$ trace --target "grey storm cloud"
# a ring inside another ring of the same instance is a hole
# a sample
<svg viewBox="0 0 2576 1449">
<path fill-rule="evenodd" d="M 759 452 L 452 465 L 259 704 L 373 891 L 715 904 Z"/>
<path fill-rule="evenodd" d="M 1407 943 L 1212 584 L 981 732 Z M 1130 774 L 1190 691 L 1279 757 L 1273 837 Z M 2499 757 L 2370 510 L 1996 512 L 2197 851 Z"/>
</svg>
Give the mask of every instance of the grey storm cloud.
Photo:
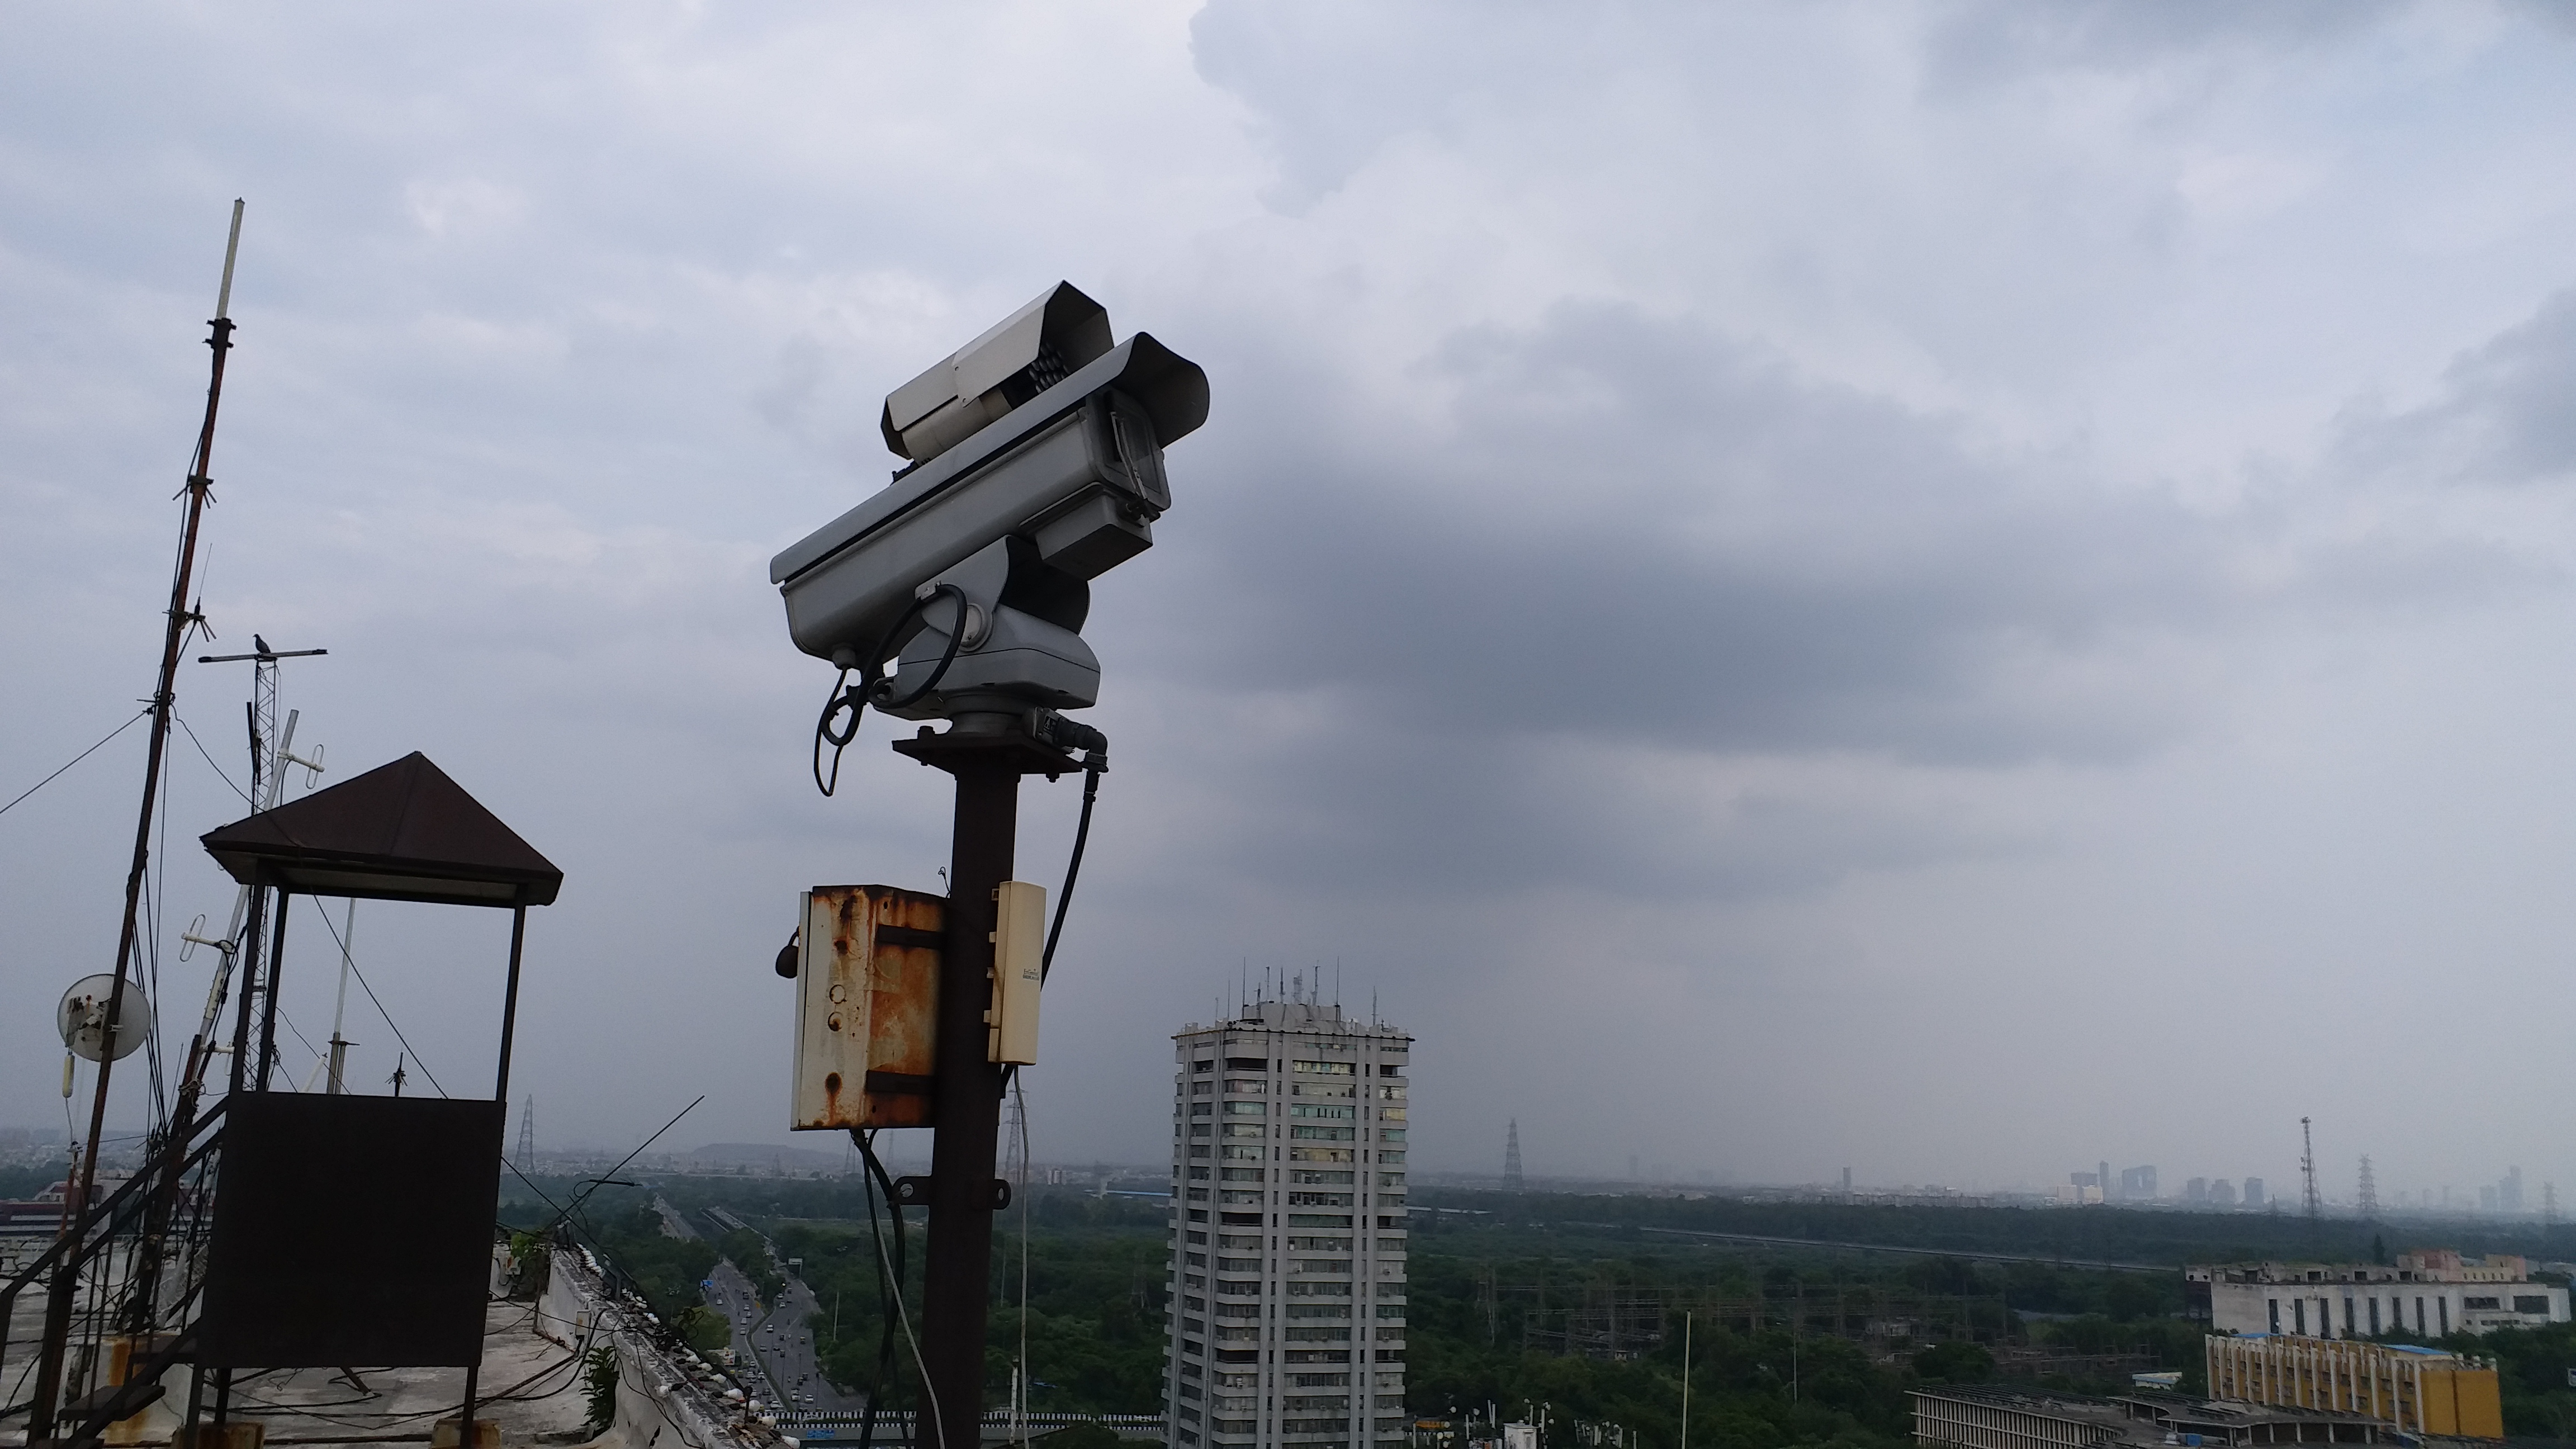
<svg viewBox="0 0 2576 1449">
<path fill-rule="evenodd" d="M 1980 457 L 1950 422 L 1844 386 L 1802 379 L 1784 362 L 1689 321 L 1655 321 L 1628 307 L 1565 304 L 1528 330 L 1470 329 L 1430 351 L 1423 394 L 1451 400 L 1408 435 L 1296 427 L 1300 413 L 1334 414 L 1333 399 L 1279 408 L 1280 427 L 1245 436 L 1205 467 L 1226 477 L 1215 607 L 1236 626 L 1175 633 L 1192 673 L 1283 687 L 1353 690 L 1374 719 L 1458 741 L 1582 733 L 1691 751 L 1873 751 L 1904 759 L 2001 765 L 2038 757 L 2120 758 L 2152 743 L 2162 726 L 2115 688 L 2090 701 L 2049 686 L 2054 663 L 2120 647 L 2134 632 L 2201 627 L 2226 606 L 2225 532 L 2156 493 L 2120 494 L 2048 473 L 2048 459 Z"/>
<path fill-rule="evenodd" d="M 2468 480 L 2519 483 L 2566 479 L 2576 471 L 2576 291 L 2562 291 L 2546 300 L 2533 316 L 2455 360 L 2443 373 L 2444 397 L 2422 408 L 2390 420 L 2384 429 L 2361 428 L 2361 446 L 2421 443 Z"/>
<path fill-rule="evenodd" d="M 1060 276 L 1209 368 L 1216 407 L 1171 459 L 1177 501 L 1151 553 L 1099 581 L 1088 633 L 1108 669 L 1096 720 L 1118 740 L 1034 1082 L 1044 1159 L 1159 1152 L 1170 1033 L 1244 968 L 1330 965 L 1421 1032 L 1420 1162 L 1484 1166 L 1513 1115 L 1550 1170 L 1604 1170 L 1634 1151 L 1749 1177 L 2035 1181 L 2109 1153 L 2196 1175 L 2287 1174 L 2280 1137 L 2208 1007 L 2309 1023 L 2367 1060 L 2407 1060 L 2391 1003 L 2437 996 L 2562 1012 L 2566 688 L 2576 191 L 2546 145 L 2572 123 L 2564 23 L 2516 5 L 1377 5 L 1221 0 L 1207 4 L 271 12 L 23 7 L 0 73 L 0 671 L 0 790 L 50 770 L 128 710 L 155 642 L 170 490 L 195 419 L 215 230 L 233 195 L 251 198 L 206 598 L 221 633 L 330 645 L 288 688 L 339 771 L 423 748 L 570 873 L 537 927 L 524 1023 L 543 1133 L 626 1144 L 703 1089 L 704 1138 L 776 1137 L 782 1001 L 766 968 L 799 885 L 865 879 L 936 889 L 949 801 L 871 722 L 832 801 L 806 780 L 810 725 L 832 671 L 786 644 L 767 556 L 884 483 L 881 395 Z M 45 997 L 107 934 L 137 762 L 109 750 L 0 821 L 0 1002 Z M 2335 1132 L 2409 1143 L 2386 1182 L 2498 1172 L 2576 1083 L 2554 1060 L 2476 1109 L 2406 1073 L 2333 1083 Z M 480 928 L 360 910 L 369 974 L 443 1078 L 489 1051 Z M 231 900 L 186 837 L 233 815 L 239 679 L 185 675 L 181 707 L 216 756 L 175 771 L 164 928 Z M 0 1013 L 0 1125 L 57 1113 L 55 1043 L 29 1012 Z M 1058 880 L 1075 789 L 1029 789 L 1022 869 Z M 332 1002 L 323 971 L 290 977 L 287 1008 L 308 1037 Z M 400 1045 L 372 1019 L 353 1034 L 378 1078 Z"/>
</svg>

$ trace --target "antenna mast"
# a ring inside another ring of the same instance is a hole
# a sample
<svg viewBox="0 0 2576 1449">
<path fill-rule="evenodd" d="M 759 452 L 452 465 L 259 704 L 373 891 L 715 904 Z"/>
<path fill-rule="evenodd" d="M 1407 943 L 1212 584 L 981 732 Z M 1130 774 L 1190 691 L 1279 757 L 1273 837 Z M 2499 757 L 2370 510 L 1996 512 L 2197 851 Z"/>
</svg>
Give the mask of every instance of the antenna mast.
<svg viewBox="0 0 2576 1449">
<path fill-rule="evenodd" d="M 2371 1159 L 2366 1153 L 2360 1160 L 2358 1196 L 2358 1207 L 2360 1214 L 2365 1221 L 2376 1220 L 2379 1208 Z"/>
<path fill-rule="evenodd" d="M 347 985 L 353 966 L 355 897 L 347 901 L 345 925 L 341 938 L 342 960 L 327 1062 L 328 1078 L 327 1092 L 333 1096 L 345 1093 L 345 1071 L 347 1050 L 352 1044 L 343 1035 Z"/>
<path fill-rule="evenodd" d="M 188 601 L 202 516 L 211 494 L 211 457 L 233 324 L 229 318 L 229 299 L 244 207 L 239 198 L 234 203 L 216 312 L 207 342 L 212 354 L 209 387 L 199 437 L 182 491 L 183 515 L 165 620 L 164 646 L 151 701 L 146 771 L 103 1024 L 110 1040 L 121 1027 L 129 965 L 135 959 L 141 898 L 149 864 L 152 823 L 175 704 L 175 674 L 187 639 L 204 618 Z M 51 1435 L 62 1390 L 63 1362 L 74 1304 L 75 1272 L 57 1271 L 50 1291 L 29 1429 L 30 1442 Z M 73 1242 L 85 1241 L 90 1230 L 97 1163 L 113 1073 L 113 1053 L 103 1053 L 97 1067 L 91 1118 L 75 1181 L 70 1182 L 65 1227 Z"/>
<path fill-rule="evenodd" d="M 2321 1199 L 2317 1183 L 2310 1119 L 2303 1116 L 2301 1120 L 2303 1143 L 2302 1167 L 2305 1215 L 2312 1229 L 2316 1226 L 2321 1216 Z"/>
<path fill-rule="evenodd" d="M 185 499 L 178 551 L 165 618 L 165 641 L 153 695 L 146 770 L 105 1019 L 110 1034 L 119 1028 L 129 965 L 135 954 L 140 899 L 149 863 L 152 820 L 175 703 L 175 673 L 188 636 L 204 620 L 188 603 L 202 515 L 211 495 L 211 457 L 233 324 L 227 313 L 244 205 L 238 198 L 233 209 L 218 300 L 207 343 L 212 353 L 209 388 L 200 433 L 181 496 Z M 112 1074 L 112 1061 L 104 1058 L 98 1064 L 87 1143 L 72 1198 L 79 1231 L 85 1234 Z M 40 1400 L 59 1385 L 40 1385 Z"/>
</svg>

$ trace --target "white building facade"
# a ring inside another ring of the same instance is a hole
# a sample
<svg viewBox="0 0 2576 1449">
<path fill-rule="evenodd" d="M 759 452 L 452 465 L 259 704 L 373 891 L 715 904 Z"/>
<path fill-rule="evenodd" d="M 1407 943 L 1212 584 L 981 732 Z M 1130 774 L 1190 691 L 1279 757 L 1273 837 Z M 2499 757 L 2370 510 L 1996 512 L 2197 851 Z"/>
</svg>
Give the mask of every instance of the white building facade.
<svg viewBox="0 0 2576 1449">
<path fill-rule="evenodd" d="M 2446 1249 L 2399 1255 L 2394 1266 L 2266 1262 L 2187 1267 L 2186 1286 L 2195 1311 L 2206 1293 L 2206 1314 L 2214 1331 L 2243 1335 L 2284 1334 L 2330 1339 L 2371 1338 L 2392 1334 L 2434 1339 L 2459 1331 L 2482 1333 L 2498 1327 L 2537 1327 L 2570 1319 L 2569 1292 L 2564 1286 L 2531 1280 L 2525 1259 L 2505 1254 L 2474 1259 Z"/>
<path fill-rule="evenodd" d="M 1175 1449 L 1373 1449 L 1407 1441 L 1404 1400 L 1408 1035 L 1391 1025 L 1346 1019 L 1338 1006 L 1294 1000 L 1254 1002 L 1237 1019 L 1177 1033 L 1165 1403 L 1168 1442 Z"/>
</svg>

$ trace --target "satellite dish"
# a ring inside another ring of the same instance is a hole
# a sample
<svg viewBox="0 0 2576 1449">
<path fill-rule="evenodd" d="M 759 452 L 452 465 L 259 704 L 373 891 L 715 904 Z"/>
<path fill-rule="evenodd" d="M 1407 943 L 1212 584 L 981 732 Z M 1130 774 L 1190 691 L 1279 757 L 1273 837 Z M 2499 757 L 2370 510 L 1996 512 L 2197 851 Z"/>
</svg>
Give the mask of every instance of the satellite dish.
<svg viewBox="0 0 2576 1449">
<path fill-rule="evenodd" d="M 137 982 L 127 981 L 119 1007 L 120 1020 L 114 1035 L 112 1050 L 103 1050 L 108 1038 L 106 1016 L 110 994 L 117 978 L 106 973 L 80 979 L 67 991 L 57 1011 L 57 1027 L 66 1045 L 77 1057 L 94 1062 L 125 1057 L 141 1046 L 153 1029 L 153 1014 Z"/>
</svg>

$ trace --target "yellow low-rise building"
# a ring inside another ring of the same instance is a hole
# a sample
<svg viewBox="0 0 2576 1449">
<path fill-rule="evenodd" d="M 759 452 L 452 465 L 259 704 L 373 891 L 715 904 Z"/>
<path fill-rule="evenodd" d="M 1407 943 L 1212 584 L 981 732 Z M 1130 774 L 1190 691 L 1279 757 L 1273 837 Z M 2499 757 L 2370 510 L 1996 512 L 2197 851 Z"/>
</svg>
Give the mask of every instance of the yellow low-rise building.
<svg viewBox="0 0 2576 1449">
<path fill-rule="evenodd" d="M 2212 1336 L 2205 1340 L 2208 1394 L 2214 1399 L 2360 1414 L 2410 1433 L 2486 1439 L 2503 1438 L 2499 1381 L 2493 1363 L 2430 1348 L 2282 1335 Z"/>
</svg>

